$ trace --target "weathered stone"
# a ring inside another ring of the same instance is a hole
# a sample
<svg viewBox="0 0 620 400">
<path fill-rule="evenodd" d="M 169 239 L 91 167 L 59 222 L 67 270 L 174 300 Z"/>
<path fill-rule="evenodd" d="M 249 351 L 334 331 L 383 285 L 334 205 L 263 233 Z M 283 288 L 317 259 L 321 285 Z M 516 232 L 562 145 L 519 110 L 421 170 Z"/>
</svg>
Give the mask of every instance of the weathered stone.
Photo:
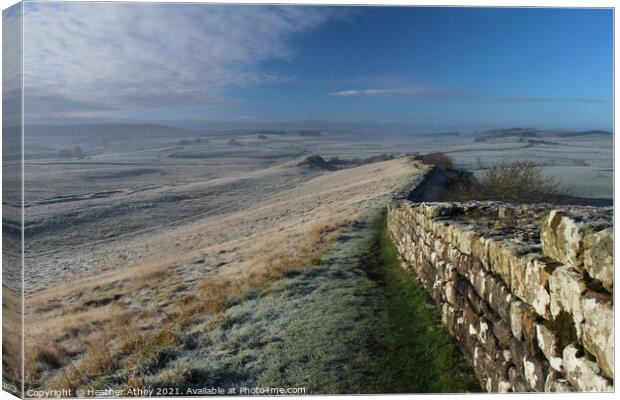
<svg viewBox="0 0 620 400">
<path fill-rule="evenodd" d="M 533 390 L 538 391 L 544 391 L 544 385 L 545 385 L 547 369 L 548 369 L 546 361 L 539 358 L 526 355 L 523 359 L 524 377 L 526 382 Z"/>
<path fill-rule="evenodd" d="M 464 323 L 467 327 L 467 329 L 470 335 L 478 335 L 480 331 L 480 318 L 473 307 L 469 304 L 466 300 L 463 304 L 463 317 Z"/>
<path fill-rule="evenodd" d="M 485 244 L 485 238 L 478 232 L 476 232 L 476 236 L 473 240 L 471 246 L 471 255 L 474 260 L 481 263 L 487 258 L 487 253 L 486 255 L 487 248 Z"/>
<path fill-rule="evenodd" d="M 470 228 L 471 229 L 465 229 L 459 230 L 456 234 L 456 242 L 459 249 L 463 254 L 470 255 L 472 254 L 472 244 L 479 238 L 474 230 Z"/>
<path fill-rule="evenodd" d="M 487 292 L 486 282 L 487 278 L 487 273 L 482 269 L 477 271 L 473 271 L 471 278 L 471 282 L 474 288 L 478 294 L 481 298 L 486 298 Z"/>
<path fill-rule="evenodd" d="M 514 300 L 516 301 L 511 302 L 510 311 L 510 316 L 511 330 L 514 337 L 520 341 L 523 337 L 523 317 L 528 309 L 528 305 L 519 300 Z"/>
<path fill-rule="evenodd" d="M 485 288 L 487 293 L 485 298 L 493 310 L 502 317 L 507 322 L 510 318 L 510 304 L 513 298 L 513 297 L 506 285 L 499 279 L 488 273 L 486 276 Z"/>
<path fill-rule="evenodd" d="M 505 380 L 499 380 L 497 386 L 497 392 L 500 393 L 506 393 L 511 392 L 512 388 L 512 386 L 510 382 Z"/>
<path fill-rule="evenodd" d="M 579 355 L 578 349 L 572 345 L 568 345 L 563 351 L 563 363 L 565 374 L 568 380 L 578 391 L 591 392 L 608 392 L 613 391 L 613 384 L 607 379 L 601 375 L 600 370 L 597 364 Z"/>
<path fill-rule="evenodd" d="M 607 247 L 613 239 L 611 232 L 611 208 L 571 207 L 550 219 L 548 206 L 510 206 L 500 211 L 501 204 L 490 202 L 438 203 L 389 208 L 388 226 L 403 265 L 426 289 L 441 308 L 442 322 L 457 341 L 460 348 L 474 363 L 474 370 L 483 388 L 488 391 L 564 391 L 611 387 L 613 376 L 613 318 L 608 267 L 612 259 Z M 547 252 L 556 251 L 556 256 L 565 266 L 544 255 L 539 241 L 542 222 L 546 223 Z M 585 356 L 565 350 L 568 343 L 573 343 Z M 569 226 L 573 222 L 579 226 L 577 234 Z M 579 245 L 574 238 L 580 235 L 584 236 Z"/>
<path fill-rule="evenodd" d="M 601 231 L 586 235 L 584 239 L 584 255 L 583 260 L 585 269 L 592 278 L 600 281 L 605 288 L 611 292 L 613 288 L 614 269 L 613 264 L 613 230 L 611 227 Z"/>
<path fill-rule="evenodd" d="M 476 375 L 482 386 L 487 392 L 492 393 L 497 391 L 497 385 L 499 380 L 494 372 L 495 370 L 495 364 L 491 358 L 482 350 L 475 351 L 474 362 L 474 368 Z"/>
<path fill-rule="evenodd" d="M 582 300 L 582 305 L 584 314 L 583 335 L 583 345 L 585 349 L 595 356 L 600 367 L 604 374 L 610 378 L 614 379 L 614 318 L 613 309 L 610 300 L 604 296 L 598 296 L 592 293 L 588 293 Z"/>
<path fill-rule="evenodd" d="M 573 388 L 570 384 L 567 379 L 563 378 L 561 374 L 554 370 L 550 370 L 550 372 L 548 373 L 544 388 L 545 392 L 574 392 Z"/>
<path fill-rule="evenodd" d="M 559 347 L 559 341 L 557 335 L 547 327 L 539 323 L 536 327 L 537 333 L 537 339 L 538 345 L 549 362 L 550 366 L 557 371 L 562 371 L 562 353 Z"/>
<path fill-rule="evenodd" d="M 523 377 L 524 375 L 524 370 L 522 361 L 525 356 L 525 351 L 523 343 L 513 338 L 510 341 L 510 345 L 509 349 L 511 354 L 511 358 L 514 365 L 518 373 Z"/>
<path fill-rule="evenodd" d="M 477 333 L 478 341 L 483 345 L 489 340 L 492 335 L 492 323 L 489 319 L 485 317 L 481 317 L 480 319 L 479 317 L 479 328 Z"/>
<path fill-rule="evenodd" d="M 509 368 L 509 381 L 512 388 L 512 392 L 520 393 L 529 392 L 525 381 L 521 374 L 517 370 L 515 367 Z"/>
<path fill-rule="evenodd" d="M 537 356 L 541 353 L 537 343 L 537 333 L 536 329 L 537 325 L 537 315 L 534 310 L 530 307 L 528 307 L 523 315 L 522 323 L 522 327 L 524 348 L 527 354 L 533 356 Z"/>
<path fill-rule="evenodd" d="M 447 301 L 453 305 L 457 305 L 457 295 L 456 286 L 450 281 L 448 281 L 445 285 L 445 297 Z"/>
<path fill-rule="evenodd" d="M 510 340 L 512 336 L 510 326 L 500 319 L 496 319 L 498 320 L 493 321 L 493 334 L 504 347 L 508 347 L 510 343 Z"/>
<path fill-rule="evenodd" d="M 512 293 L 533 307 L 537 313 L 547 319 L 551 318 L 550 307 L 550 295 L 547 289 L 548 285 L 548 281 L 552 271 L 555 266 L 551 263 L 535 256 L 528 256 L 530 257 L 521 258 L 511 267 L 511 289 Z"/>
<path fill-rule="evenodd" d="M 581 275 L 570 267 L 562 266 L 555 269 L 549 280 L 551 299 L 550 310 L 553 317 L 557 317 L 563 311 L 573 316 L 574 323 L 578 338 L 581 338 L 582 325 L 584 318 L 581 298 L 587 289 L 586 283 Z"/>
<path fill-rule="evenodd" d="M 500 276 L 505 285 L 510 286 L 511 273 L 510 269 L 512 260 L 516 257 L 517 250 L 516 246 L 508 243 L 495 240 L 491 240 L 488 247 L 489 251 L 490 270 Z"/>
<path fill-rule="evenodd" d="M 475 289 L 471 286 L 469 286 L 466 295 L 467 299 L 472 307 L 475 311 L 476 313 L 480 315 L 484 313 L 485 304 L 483 298 L 479 297 Z"/>
<path fill-rule="evenodd" d="M 453 216 L 458 214 L 463 209 L 459 207 L 452 203 L 425 203 L 423 206 L 423 210 L 424 214 L 427 218 L 432 219 L 440 217 Z"/>
<path fill-rule="evenodd" d="M 451 307 L 448 303 L 444 303 L 442 310 L 442 322 L 448 331 L 451 335 L 456 336 L 458 326 L 457 320 L 462 317 L 462 313 L 457 310 L 452 306 Z"/>
<path fill-rule="evenodd" d="M 501 346 L 497 338 L 492 332 L 492 328 L 486 336 L 482 346 L 485 352 L 489 357 L 495 361 L 497 359 L 501 352 L 500 350 Z"/>
<path fill-rule="evenodd" d="M 497 369 L 497 373 L 498 377 L 502 380 L 508 380 L 508 375 L 509 369 L 513 366 L 511 354 L 509 348 L 503 348 L 496 351 L 495 362 Z"/>
<path fill-rule="evenodd" d="M 570 217 L 564 211 L 552 210 L 544 221 L 541 231 L 541 241 L 544 254 L 564 264 L 579 267 L 582 263 L 583 240 L 584 234 L 584 224 Z"/>
</svg>

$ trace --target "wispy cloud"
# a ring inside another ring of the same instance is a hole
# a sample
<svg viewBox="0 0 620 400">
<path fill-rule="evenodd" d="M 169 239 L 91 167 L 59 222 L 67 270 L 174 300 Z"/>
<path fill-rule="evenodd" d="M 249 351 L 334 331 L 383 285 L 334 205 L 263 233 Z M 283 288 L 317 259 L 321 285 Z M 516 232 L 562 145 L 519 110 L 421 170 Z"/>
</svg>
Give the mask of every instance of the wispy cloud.
<svg viewBox="0 0 620 400">
<path fill-rule="evenodd" d="M 330 96 L 348 97 L 365 96 L 384 96 L 407 97 L 432 98 L 459 98 L 472 99 L 478 101 L 490 103 L 542 103 L 565 102 L 590 103 L 608 103 L 604 100 L 585 98 L 538 97 L 518 96 L 495 97 L 491 96 L 487 96 L 479 93 L 448 88 L 443 88 L 423 86 L 424 87 L 397 87 L 385 88 L 363 89 L 353 89 L 340 91 L 329 93 Z"/>
<path fill-rule="evenodd" d="M 76 3 L 26 3 L 24 30 L 25 49 L 24 60 L 26 103 L 30 115 L 67 115 L 89 113 L 104 113 L 116 110 L 149 109 L 190 106 L 197 107 L 230 102 L 220 94 L 222 88 L 291 79 L 276 73 L 265 73 L 257 66 L 262 62 L 274 59 L 291 59 L 295 53 L 289 42 L 292 36 L 315 28 L 329 19 L 332 11 L 311 7 L 240 6 L 182 4 Z"/>
<path fill-rule="evenodd" d="M 21 4 L 17 4 L 4 10 L 2 14 L 3 54 L 4 56 L 2 61 L 3 71 L 2 103 L 3 109 L 3 127 L 15 126 L 21 123 L 21 93 L 22 89 L 21 84 L 22 79 L 21 52 L 22 45 L 21 28 Z"/>
<path fill-rule="evenodd" d="M 451 89 L 428 87 L 397 87 L 395 88 L 363 89 L 346 90 L 330 93 L 333 96 L 349 97 L 356 96 L 400 96 L 423 97 L 478 97 L 478 94 Z"/>
</svg>

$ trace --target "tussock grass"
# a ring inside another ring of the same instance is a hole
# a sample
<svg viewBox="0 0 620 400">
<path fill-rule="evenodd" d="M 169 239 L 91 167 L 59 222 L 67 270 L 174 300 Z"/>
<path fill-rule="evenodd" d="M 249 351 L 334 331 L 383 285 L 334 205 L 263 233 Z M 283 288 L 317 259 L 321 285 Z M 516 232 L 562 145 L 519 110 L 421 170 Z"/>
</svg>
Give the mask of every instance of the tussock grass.
<svg viewBox="0 0 620 400">
<path fill-rule="evenodd" d="M 9 383 L 20 389 L 22 380 L 21 375 L 21 366 L 22 362 L 21 347 L 21 297 L 11 288 L 3 285 L 2 299 L 3 305 L 2 314 L 2 374 L 3 382 Z"/>
<path fill-rule="evenodd" d="M 351 225 L 354 221 L 342 218 L 315 222 L 307 231 L 285 243 L 274 244 L 250 271 L 233 275 L 219 274 L 205 278 L 192 290 L 173 296 L 159 318 L 148 312 L 132 313 L 114 300 L 110 302 L 92 301 L 98 298 L 117 299 L 119 290 L 123 293 L 153 287 L 170 276 L 167 271 L 153 265 L 141 273 L 134 273 L 121 282 L 110 282 L 92 287 L 98 296 L 82 299 L 80 305 L 69 312 L 56 313 L 30 334 L 28 355 L 29 381 L 36 387 L 43 386 L 74 389 L 88 383 L 105 382 L 105 377 L 119 371 L 125 371 L 127 378 L 125 387 L 140 387 L 144 375 L 161 369 L 173 358 L 172 349 L 181 344 L 184 332 L 202 320 L 210 324 L 219 323 L 226 320 L 225 311 L 233 301 L 251 290 L 263 289 L 274 281 L 291 275 L 297 269 L 318 263 L 343 228 Z M 61 369 L 56 380 L 47 385 L 40 379 L 43 372 L 51 369 Z M 163 294 L 159 293 L 157 298 L 168 298 L 173 292 L 168 290 Z M 72 351 L 66 350 L 65 345 L 74 344 Z M 79 361 L 73 361 L 70 353 L 78 356 Z M 35 338 L 46 338 L 40 345 Z M 147 324 L 146 329 L 140 327 L 141 323 Z M 147 326 L 159 326 L 155 330 Z"/>
<path fill-rule="evenodd" d="M 129 360 L 127 366 L 129 370 L 144 369 L 149 369 L 157 366 L 166 361 L 162 359 L 166 356 L 167 349 L 179 344 L 181 340 L 178 334 L 168 329 L 161 329 L 153 334 L 145 336 L 134 336 L 131 341 L 132 347 L 132 352 Z"/>
<path fill-rule="evenodd" d="M 325 253 L 331 246 L 341 230 L 349 227 L 353 225 L 356 221 L 343 218 L 334 218 L 336 219 L 320 221 L 313 224 L 305 236 L 296 242 L 288 249 L 274 248 L 265 255 L 262 260 L 262 267 L 260 271 L 254 271 L 250 280 L 252 284 L 259 285 L 288 276 L 298 268 L 318 264 Z"/>
</svg>

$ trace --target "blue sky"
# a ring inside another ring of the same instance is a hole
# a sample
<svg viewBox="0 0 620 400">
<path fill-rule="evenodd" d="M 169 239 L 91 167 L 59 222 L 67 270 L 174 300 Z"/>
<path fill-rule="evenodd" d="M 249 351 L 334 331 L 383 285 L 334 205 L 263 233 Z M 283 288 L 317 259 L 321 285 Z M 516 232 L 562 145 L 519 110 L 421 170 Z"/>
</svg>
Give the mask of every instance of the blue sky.
<svg viewBox="0 0 620 400">
<path fill-rule="evenodd" d="M 522 9 L 362 7 L 299 7 L 84 3 L 29 3 L 25 10 L 25 99 L 28 122 L 82 122 L 146 121 L 201 128 L 323 128 L 375 131 L 417 132 L 467 130 L 515 126 L 569 129 L 612 129 L 613 104 L 612 99 L 612 10 L 599 9 Z"/>
</svg>

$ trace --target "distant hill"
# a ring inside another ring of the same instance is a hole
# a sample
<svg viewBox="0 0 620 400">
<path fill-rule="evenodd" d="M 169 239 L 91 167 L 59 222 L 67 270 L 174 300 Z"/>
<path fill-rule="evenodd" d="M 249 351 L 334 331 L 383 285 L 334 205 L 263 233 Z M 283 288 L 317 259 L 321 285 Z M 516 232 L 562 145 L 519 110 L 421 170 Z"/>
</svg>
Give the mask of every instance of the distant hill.
<svg viewBox="0 0 620 400">
<path fill-rule="evenodd" d="M 279 130 L 261 129 L 252 130 L 231 131 L 238 134 L 246 134 L 269 135 L 279 135 L 277 136 L 293 135 L 305 137 L 321 137 L 322 135 L 321 131 L 311 130 Z"/>
<path fill-rule="evenodd" d="M 563 137 L 581 136 L 596 135 L 607 135 L 611 136 L 612 134 L 611 132 L 602 130 L 589 130 L 585 131 L 579 131 L 575 132 L 565 131 L 561 131 L 550 133 L 549 134 L 550 136 Z"/>
<path fill-rule="evenodd" d="M 475 134 L 475 138 L 474 141 L 479 142 L 484 142 L 489 140 L 502 138 L 513 137 L 519 138 L 532 137 L 536 137 L 539 131 L 533 128 L 521 128 L 517 127 L 515 128 L 506 128 L 494 129 Z"/>
<path fill-rule="evenodd" d="M 461 134 L 458 132 L 436 132 L 432 133 L 426 133 L 416 134 L 416 136 L 423 136 L 442 137 L 449 137 L 458 136 Z"/>
<path fill-rule="evenodd" d="M 574 131 L 546 130 L 545 131 L 532 128 L 517 128 L 506 128 L 494 129 L 476 133 L 474 135 L 474 141 L 479 142 L 484 142 L 495 139 L 506 138 L 512 138 L 523 139 L 537 137 L 568 137 L 594 135 L 612 135 L 611 132 L 600 130 Z"/>
<path fill-rule="evenodd" d="M 82 124 L 60 125 L 51 124 L 47 125 L 25 125 L 25 134 L 28 136 L 77 136 L 81 137 L 94 136 L 102 137 L 123 136 L 170 136 L 178 134 L 195 134 L 200 132 L 185 129 L 156 124 L 127 124 L 125 123 L 106 124 Z"/>
</svg>

